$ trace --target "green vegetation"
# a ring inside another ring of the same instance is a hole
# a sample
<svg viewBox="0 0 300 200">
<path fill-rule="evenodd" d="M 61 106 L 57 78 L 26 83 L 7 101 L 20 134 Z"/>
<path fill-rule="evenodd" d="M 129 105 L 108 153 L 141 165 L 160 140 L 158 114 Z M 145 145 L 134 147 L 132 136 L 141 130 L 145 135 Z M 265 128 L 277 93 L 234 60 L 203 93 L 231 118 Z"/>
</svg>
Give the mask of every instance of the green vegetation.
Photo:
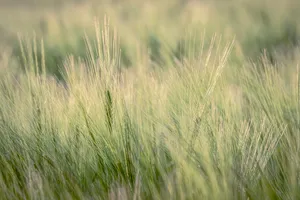
<svg viewBox="0 0 300 200">
<path fill-rule="evenodd" d="M 135 0 L 125 1 L 50 1 L 18 0 L 0 3 L 0 183 L 0 199 L 205 199 L 246 199 L 300 199 L 300 76 L 298 40 L 300 36 L 299 11 L 300 5 L 297 0 L 275 1 L 230 0 L 226 2 L 214 0 L 208 1 L 139 1 Z"/>
</svg>

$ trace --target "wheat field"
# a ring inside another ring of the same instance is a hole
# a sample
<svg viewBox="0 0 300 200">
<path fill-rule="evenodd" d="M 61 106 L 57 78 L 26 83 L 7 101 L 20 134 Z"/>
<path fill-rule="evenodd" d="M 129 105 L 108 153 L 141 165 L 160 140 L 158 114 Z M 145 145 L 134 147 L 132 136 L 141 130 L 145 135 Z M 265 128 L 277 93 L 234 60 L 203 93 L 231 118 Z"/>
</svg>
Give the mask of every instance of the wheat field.
<svg viewBox="0 0 300 200">
<path fill-rule="evenodd" d="M 296 0 L 229 0 L 225 1 L 211 0 L 159 0 L 98 0 L 60 0 L 2 0 L 0 6 L 0 199 L 85 199 L 134 200 L 143 199 L 272 200 L 289 200 L 300 199 L 300 74 L 299 62 L 300 14 L 300 3 Z"/>
</svg>

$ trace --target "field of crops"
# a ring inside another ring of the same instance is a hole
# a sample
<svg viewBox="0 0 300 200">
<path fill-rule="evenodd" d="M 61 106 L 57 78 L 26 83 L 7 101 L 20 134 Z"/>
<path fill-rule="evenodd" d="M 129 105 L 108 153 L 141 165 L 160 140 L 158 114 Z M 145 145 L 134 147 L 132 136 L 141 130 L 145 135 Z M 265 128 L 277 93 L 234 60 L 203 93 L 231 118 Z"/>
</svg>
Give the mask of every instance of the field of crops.
<svg viewBox="0 0 300 200">
<path fill-rule="evenodd" d="M 172 0 L 2 0 L 0 4 L 0 199 L 34 199 L 38 200 L 67 199 L 143 200 L 148 199 L 263 200 L 289 200 L 300 199 L 300 25 L 300 0 Z"/>
</svg>

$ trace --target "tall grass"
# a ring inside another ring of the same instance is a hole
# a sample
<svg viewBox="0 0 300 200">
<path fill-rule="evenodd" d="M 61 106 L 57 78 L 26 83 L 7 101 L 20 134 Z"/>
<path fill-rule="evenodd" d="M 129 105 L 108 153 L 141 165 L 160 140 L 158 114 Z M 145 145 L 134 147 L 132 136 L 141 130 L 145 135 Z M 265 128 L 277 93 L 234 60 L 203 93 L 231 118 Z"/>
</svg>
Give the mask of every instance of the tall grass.
<svg viewBox="0 0 300 200">
<path fill-rule="evenodd" d="M 86 37 L 85 42 L 87 53 L 86 59 L 70 55 L 63 60 L 62 82 L 52 76 L 47 70 L 47 54 L 43 53 L 44 45 L 37 40 L 25 42 L 21 40 L 22 61 L 26 73 L 3 70 L 11 65 L 7 58 L 2 60 L 3 67 L 0 84 L 0 168 L 0 199 L 296 199 L 300 197 L 299 166 L 300 94 L 299 69 L 295 63 L 272 64 L 266 57 L 262 58 L 263 67 L 254 63 L 244 62 L 243 66 L 235 66 L 228 63 L 234 44 L 231 39 L 227 44 L 222 37 L 203 37 L 199 47 L 194 45 L 193 36 L 183 41 L 181 48 L 187 48 L 179 54 L 169 54 L 168 50 L 160 53 L 169 67 L 160 68 L 153 61 L 153 52 L 149 52 L 142 46 L 138 48 L 134 68 L 130 70 L 121 67 L 120 39 L 109 25 L 107 18 L 102 25 L 95 23 L 95 40 Z"/>
</svg>

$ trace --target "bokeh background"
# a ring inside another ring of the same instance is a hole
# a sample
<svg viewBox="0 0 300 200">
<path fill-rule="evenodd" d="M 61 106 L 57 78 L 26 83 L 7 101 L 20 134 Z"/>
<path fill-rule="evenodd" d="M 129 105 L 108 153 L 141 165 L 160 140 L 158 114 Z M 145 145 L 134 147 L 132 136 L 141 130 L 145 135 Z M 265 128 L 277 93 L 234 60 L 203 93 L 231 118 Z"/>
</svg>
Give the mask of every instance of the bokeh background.
<svg viewBox="0 0 300 200">
<path fill-rule="evenodd" d="M 289 56 L 293 57 L 297 50 L 299 39 L 300 2 L 296 0 L 277 1 L 269 0 L 228 0 L 224 1 L 212 0 L 203 0 L 199 1 L 193 0 L 174 0 L 170 1 L 164 0 L 144 1 L 130 0 L 121 1 L 115 0 L 101 0 L 97 1 L 89 0 L 67 0 L 63 1 L 55 0 L 2 0 L 0 8 L 0 43 L 2 48 L 11 48 L 13 56 L 19 56 L 19 49 L 18 34 L 28 37 L 32 37 L 34 31 L 38 39 L 43 38 L 45 43 L 45 51 L 48 70 L 60 77 L 58 67 L 67 54 L 71 53 L 77 56 L 85 56 L 86 49 L 84 40 L 85 34 L 90 38 L 95 38 L 94 29 L 94 18 L 101 19 L 106 15 L 110 20 L 110 24 L 115 27 L 121 39 L 120 46 L 122 50 L 122 66 L 127 67 L 134 66 L 137 46 L 148 48 L 151 53 L 151 59 L 158 63 L 166 62 L 171 57 L 185 51 L 180 47 L 183 41 L 188 39 L 188 30 L 194 33 L 195 39 L 199 42 L 203 40 L 201 34 L 205 34 L 205 41 L 209 41 L 214 34 L 221 35 L 226 41 L 235 38 L 235 47 L 231 56 L 237 63 L 249 59 L 257 62 L 262 53 L 266 53 L 271 62 L 275 62 L 276 58 Z"/>
</svg>

